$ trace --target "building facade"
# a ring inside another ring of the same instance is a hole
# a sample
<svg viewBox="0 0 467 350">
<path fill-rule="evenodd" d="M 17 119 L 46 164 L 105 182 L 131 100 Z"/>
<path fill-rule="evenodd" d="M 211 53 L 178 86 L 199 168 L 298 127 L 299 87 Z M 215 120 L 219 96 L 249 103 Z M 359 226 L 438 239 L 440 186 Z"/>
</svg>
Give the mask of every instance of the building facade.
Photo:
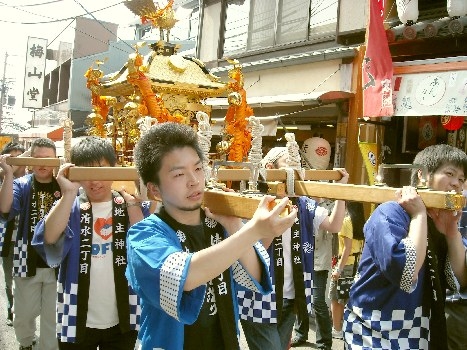
<svg viewBox="0 0 467 350">
<path fill-rule="evenodd" d="M 268 147 L 286 143 L 282 137 L 285 132 L 294 132 L 299 143 L 313 136 L 321 136 L 332 144 L 334 157 L 331 166 L 344 166 L 350 170 L 352 183 L 363 183 L 367 181 L 358 141 L 380 142 L 382 149 L 392 149 L 383 161 L 392 163 L 410 162 L 412 155 L 401 148 L 404 129 L 410 133 L 414 127 L 407 128 L 407 118 L 418 118 L 423 116 L 362 119 L 361 70 L 368 13 L 368 0 L 178 0 L 174 5 L 178 21 L 170 33 L 170 42 L 183 44 L 179 54 L 185 56 L 193 56 L 204 62 L 209 71 L 228 83 L 232 59 L 238 61 L 242 67 L 248 102 L 257 117 L 263 118 L 264 123 L 274 123 L 271 133 L 262 141 Z M 135 37 L 130 40 L 117 39 L 117 25 L 108 24 L 109 31 L 85 18 L 77 22 L 77 33 L 84 31 L 87 35 L 77 35 L 73 44 L 63 44 L 63 49 L 51 56 L 57 61 L 57 67 L 48 73 L 44 107 L 71 115 L 77 135 L 85 130 L 84 119 L 91 111 L 90 92 L 86 87 L 85 71 L 98 60 L 103 61 L 102 70 L 108 74 L 118 72 L 134 50 L 135 43 L 142 40 L 152 42 L 159 41 L 159 30 L 148 25 L 134 23 Z M 467 27 L 464 15 L 456 18 L 449 15 L 446 0 L 427 0 L 419 2 L 417 20 L 403 22 L 397 13 L 397 0 L 386 0 L 384 18 L 390 49 L 396 72 L 406 74 L 408 70 L 402 67 L 439 62 L 432 60 L 465 61 Z M 205 102 L 212 108 L 211 118 L 220 123 L 226 112 L 227 98 L 223 96 Z M 447 136 L 441 126 L 438 142 L 445 142 Z M 433 27 L 436 35 L 429 34 L 425 29 Z M 388 130 L 396 130 L 395 134 L 388 134 Z"/>
</svg>

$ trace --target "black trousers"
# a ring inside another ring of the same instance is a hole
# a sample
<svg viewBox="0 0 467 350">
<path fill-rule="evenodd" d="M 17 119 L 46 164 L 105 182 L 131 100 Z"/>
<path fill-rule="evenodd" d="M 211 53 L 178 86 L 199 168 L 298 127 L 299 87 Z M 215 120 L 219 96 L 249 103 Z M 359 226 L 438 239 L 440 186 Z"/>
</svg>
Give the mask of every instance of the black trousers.
<svg viewBox="0 0 467 350">
<path fill-rule="evenodd" d="M 99 347 L 99 350 L 133 350 L 137 339 L 137 331 L 130 331 L 125 333 L 121 333 L 119 325 L 106 329 L 100 329 L 86 328 L 86 332 L 84 341 L 77 343 L 67 343 L 59 341 L 59 350 L 95 350 Z"/>
</svg>

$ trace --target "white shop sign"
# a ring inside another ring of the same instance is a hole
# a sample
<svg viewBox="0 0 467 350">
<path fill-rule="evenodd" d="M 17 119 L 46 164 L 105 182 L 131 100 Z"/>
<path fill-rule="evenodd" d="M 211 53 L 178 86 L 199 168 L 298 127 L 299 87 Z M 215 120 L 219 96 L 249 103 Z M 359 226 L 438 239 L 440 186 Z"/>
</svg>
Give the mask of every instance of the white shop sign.
<svg viewBox="0 0 467 350">
<path fill-rule="evenodd" d="M 40 108 L 42 107 L 44 84 L 44 78 L 46 61 L 47 39 L 28 37 L 25 71 L 23 97 L 23 108 Z"/>
<path fill-rule="evenodd" d="M 396 75 L 393 78 L 393 83 L 394 115 L 399 116 L 423 116 L 438 115 L 467 116 L 467 70 L 457 70 L 453 71 L 426 73 L 416 73 Z"/>
</svg>

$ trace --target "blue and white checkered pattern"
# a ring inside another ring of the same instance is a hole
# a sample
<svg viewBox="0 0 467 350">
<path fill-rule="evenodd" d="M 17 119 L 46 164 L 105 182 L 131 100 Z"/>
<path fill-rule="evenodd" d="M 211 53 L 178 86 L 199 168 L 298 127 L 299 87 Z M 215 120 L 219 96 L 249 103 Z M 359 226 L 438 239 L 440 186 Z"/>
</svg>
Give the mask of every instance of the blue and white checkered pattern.
<svg viewBox="0 0 467 350">
<path fill-rule="evenodd" d="M 63 342 L 75 342 L 76 336 L 77 308 L 78 297 L 77 296 L 78 286 L 76 283 L 72 283 L 68 292 L 64 292 L 64 283 L 58 283 L 57 288 L 57 331 L 58 339 Z"/>
<path fill-rule="evenodd" d="M 139 298 L 131 288 L 129 288 L 129 296 L 130 318 L 130 329 L 139 331 L 140 327 L 141 309 L 140 302 Z"/>
<path fill-rule="evenodd" d="M 306 272 L 304 272 L 304 279 L 305 293 L 305 297 L 308 313 L 312 313 L 313 305 L 313 286 L 312 273 Z"/>
<path fill-rule="evenodd" d="M 23 241 L 20 237 L 16 242 L 14 247 L 13 270 L 13 277 L 28 277 L 27 275 L 28 271 L 27 262 L 28 250 L 27 252 L 28 246 L 27 241 Z"/>
<path fill-rule="evenodd" d="M 277 323 L 277 312 L 276 299 L 275 286 L 273 286 L 273 292 L 266 295 L 251 291 L 238 291 L 237 296 L 239 308 L 239 312 L 241 319 L 247 320 L 252 322 L 261 323 Z"/>
<path fill-rule="evenodd" d="M 77 326 L 76 328 L 77 318 L 78 286 L 75 282 L 70 285 L 69 292 L 64 292 L 64 283 L 58 283 L 57 286 L 57 333 L 58 339 L 63 342 L 72 343 L 76 342 L 76 338 Z M 130 329 L 139 331 L 140 326 L 141 310 L 139 298 L 129 286 L 130 325 Z"/>
<path fill-rule="evenodd" d="M 273 285 L 273 292 L 267 295 L 251 291 L 238 291 L 237 294 L 240 318 L 245 320 L 258 323 L 277 323 L 277 307 L 276 300 L 275 285 Z M 313 306 L 313 288 L 312 273 L 308 272 L 304 272 L 305 295 L 308 313 L 311 313 Z"/>
<path fill-rule="evenodd" d="M 327 211 L 323 210 L 318 216 L 322 219 L 320 222 L 315 223 L 315 218 L 316 202 L 306 197 L 300 197 L 299 205 L 299 209 L 302 208 L 302 215 L 300 219 L 304 225 L 300 224 L 303 254 L 302 253 L 303 272 L 305 292 L 305 298 L 308 312 L 312 313 L 313 301 L 313 251 L 314 227 L 318 227 L 327 215 Z M 257 323 L 273 324 L 278 322 L 276 295 L 275 291 L 276 287 L 273 280 L 273 292 L 267 295 L 264 295 L 250 291 L 241 291 L 237 292 L 237 296 L 239 308 L 239 312 L 241 319 Z M 310 225 L 305 225 L 308 220 Z M 270 260 L 272 255 L 269 255 Z"/>
<path fill-rule="evenodd" d="M 414 311 L 402 310 L 393 310 L 390 314 L 384 315 L 378 310 L 363 310 L 357 307 L 353 307 L 352 310 L 346 309 L 344 316 L 344 323 L 343 328 L 344 332 L 345 348 L 355 350 L 371 349 L 375 350 L 392 349 L 428 349 L 429 341 L 429 316 L 423 314 L 422 307 L 417 307 Z"/>
<path fill-rule="evenodd" d="M 6 227 L 7 223 L 3 220 L 0 220 L 0 252 L 2 251 L 3 247 L 4 240 L 6 231 Z"/>
</svg>

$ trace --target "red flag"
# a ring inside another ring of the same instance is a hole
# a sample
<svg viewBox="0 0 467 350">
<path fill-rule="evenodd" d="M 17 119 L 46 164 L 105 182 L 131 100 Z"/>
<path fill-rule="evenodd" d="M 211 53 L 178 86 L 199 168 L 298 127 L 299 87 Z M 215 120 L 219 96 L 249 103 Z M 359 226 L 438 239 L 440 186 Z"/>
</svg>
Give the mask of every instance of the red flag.
<svg viewBox="0 0 467 350">
<path fill-rule="evenodd" d="M 367 117 L 388 116 L 393 116 L 392 89 L 393 66 L 391 56 L 385 31 L 383 24 L 384 4 L 384 0 L 369 0 L 369 19 L 366 34 L 366 53 L 363 61 L 362 74 L 363 100 L 363 116 Z"/>
</svg>

